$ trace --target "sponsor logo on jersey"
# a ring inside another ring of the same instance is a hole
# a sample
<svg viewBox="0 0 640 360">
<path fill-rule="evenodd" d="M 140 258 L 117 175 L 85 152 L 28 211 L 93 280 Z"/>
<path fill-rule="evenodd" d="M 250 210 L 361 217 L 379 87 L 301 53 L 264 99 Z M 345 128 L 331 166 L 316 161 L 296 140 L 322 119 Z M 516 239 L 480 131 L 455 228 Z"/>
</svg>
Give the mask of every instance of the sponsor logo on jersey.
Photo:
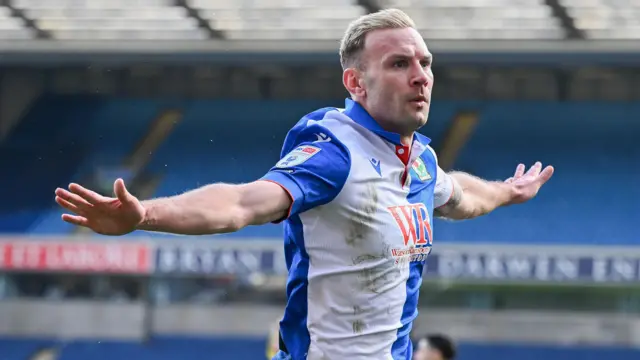
<svg viewBox="0 0 640 360">
<path fill-rule="evenodd" d="M 428 211 L 423 203 L 389 207 L 388 210 L 396 221 L 402 235 L 404 248 L 390 248 L 391 254 L 396 260 L 396 263 L 410 261 L 424 261 L 430 252 L 432 243 L 432 228 Z"/>
</svg>

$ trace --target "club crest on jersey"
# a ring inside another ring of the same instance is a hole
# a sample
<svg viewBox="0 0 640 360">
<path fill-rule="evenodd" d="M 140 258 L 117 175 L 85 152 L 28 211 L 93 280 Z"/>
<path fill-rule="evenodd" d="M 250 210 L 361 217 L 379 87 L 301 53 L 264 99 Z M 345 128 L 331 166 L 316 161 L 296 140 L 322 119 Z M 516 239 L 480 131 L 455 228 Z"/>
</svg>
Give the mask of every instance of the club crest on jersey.
<svg viewBox="0 0 640 360">
<path fill-rule="evenodd" d="M 321 149 L 317 147 L 306 145 L 302 145 L 304 146 L 299 146 L 290 152 L 279 161 L 275 166 L 277 168 L 288 168 L 296 166 L 302 164 L 321 151 Z"/>
<path fill-rule="evenodd" d="M 417 158 L 412 165 L 412 168 L 418 177 L 421 181 L 427 181 L 431 179 L 432 179 L 432 177 L 428 171 L 424 162 L 421 158 Z"/>
</svg>

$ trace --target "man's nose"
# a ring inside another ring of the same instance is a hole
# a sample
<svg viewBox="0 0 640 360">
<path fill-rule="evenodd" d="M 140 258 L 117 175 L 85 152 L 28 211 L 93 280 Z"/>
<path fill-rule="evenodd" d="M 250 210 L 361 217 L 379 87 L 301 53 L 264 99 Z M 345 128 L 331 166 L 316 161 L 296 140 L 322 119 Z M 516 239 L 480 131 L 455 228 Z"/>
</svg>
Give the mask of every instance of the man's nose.
<svg viewBox="0 0 640 360">
<path fill-rule="evenodd" d="M 427 69 L 426 69 L 421 66 L 419 66 L 416 70 L 411 82 L 411 85 L 415 87 L 420 87 L 428 85 L 429 81 L 429 78 L 427 73 Z"/>
</svg>

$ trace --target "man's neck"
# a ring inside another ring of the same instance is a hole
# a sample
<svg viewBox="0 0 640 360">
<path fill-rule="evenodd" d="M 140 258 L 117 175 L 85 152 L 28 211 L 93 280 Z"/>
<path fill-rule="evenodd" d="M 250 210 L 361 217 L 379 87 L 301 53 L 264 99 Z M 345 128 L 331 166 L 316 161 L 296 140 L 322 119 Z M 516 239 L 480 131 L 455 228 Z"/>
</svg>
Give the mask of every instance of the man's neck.
<svg viewBox="0 0 640 360">
<path fill-rule="evenodd" d="M 409 135 L 411 136 L 401 136 L 401 143 L 405 146 L 409 147 L 412 145 L 413 139 L 413 135 Z"/>
<path fill-rule="evenodd" d="M 411 147 L 413 143 L 414 133 L 413 131 L 408 135 L 403 135 L 402 132 L 398 132 L 398 129 L 392 124 L 394 123 L 389 124 L 384 121 L 380 121 L 368 108 L 363 100 L 353 97 L 352 99 L 362 107 L 380 126 L 383 130 L 394 133 L 399 134 L 401 138 L 401 142 L 403 146 Z"/>
</svg>

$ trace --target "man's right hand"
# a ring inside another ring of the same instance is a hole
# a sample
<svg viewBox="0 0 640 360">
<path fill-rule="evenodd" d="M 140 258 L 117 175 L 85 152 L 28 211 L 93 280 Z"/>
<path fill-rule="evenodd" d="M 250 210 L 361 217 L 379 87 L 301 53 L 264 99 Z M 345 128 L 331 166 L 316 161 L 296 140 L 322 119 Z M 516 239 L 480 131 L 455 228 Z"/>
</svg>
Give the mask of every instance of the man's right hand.
<svg viewBox="0 0 640 360">
<path fill-rule="evenodd" d="M 145 208 L 137 198 L 128 192 L 122 179 L 117 179 L 114 184 L 114 192 L 117 197 L 106 197 L 74 183 L 70 184 L 68 191 L 61 188 L 56 189 L 56 203 L 75 214 L 62 214 L 62 220 L 75 225 L 86 227 L 97 233 L 105 235 L 122 235 L 132 232 L 141 224 L 145 217 Z"/>
</svg>

